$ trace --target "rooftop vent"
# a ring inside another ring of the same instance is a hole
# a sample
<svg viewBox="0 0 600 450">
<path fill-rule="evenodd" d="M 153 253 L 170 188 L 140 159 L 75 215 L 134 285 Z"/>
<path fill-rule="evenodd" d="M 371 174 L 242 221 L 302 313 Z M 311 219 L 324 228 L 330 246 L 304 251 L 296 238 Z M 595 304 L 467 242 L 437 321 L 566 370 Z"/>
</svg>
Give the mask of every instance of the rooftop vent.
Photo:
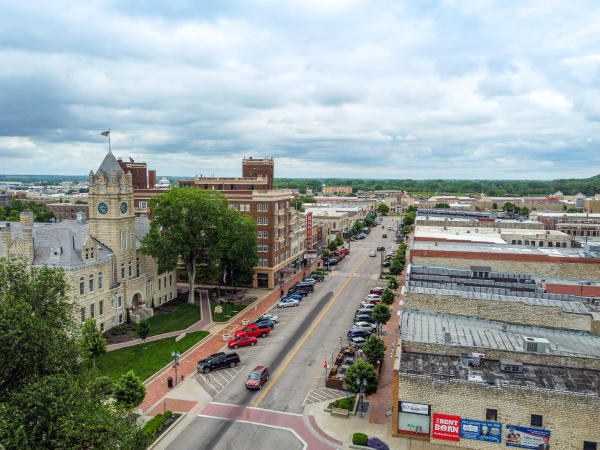
<svg viewBox="0 0 600 450">
<path fill-rule="evenodd" d="M 550 343 L 547 339 L 543 338 L 539 338 L 523 336 L 523 346 L 524 350 L 528 352 L 543 353 L 550 353 Z"/>
</svg>

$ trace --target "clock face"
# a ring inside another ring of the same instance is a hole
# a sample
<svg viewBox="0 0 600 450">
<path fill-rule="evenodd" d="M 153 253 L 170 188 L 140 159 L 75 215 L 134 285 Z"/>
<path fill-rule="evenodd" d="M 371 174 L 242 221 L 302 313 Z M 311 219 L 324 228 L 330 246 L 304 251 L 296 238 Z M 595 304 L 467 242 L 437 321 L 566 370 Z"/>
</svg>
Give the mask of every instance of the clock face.
<svg viewBox="0 0 600 450">
<path fill-rule="evenodd" d="M 106 214 L 108 211 L 108 206 L 103 202 L 102 202 L 98 204 L 98 209 L 99 213 L 104 214 Z"/>
<path fill-rule="evenodd" d="M 126 202 L 122 202 L 120 206 L 120 209 L 122 213 L 126 213 L 127 211 L 127 204 Z"/>
</svg>

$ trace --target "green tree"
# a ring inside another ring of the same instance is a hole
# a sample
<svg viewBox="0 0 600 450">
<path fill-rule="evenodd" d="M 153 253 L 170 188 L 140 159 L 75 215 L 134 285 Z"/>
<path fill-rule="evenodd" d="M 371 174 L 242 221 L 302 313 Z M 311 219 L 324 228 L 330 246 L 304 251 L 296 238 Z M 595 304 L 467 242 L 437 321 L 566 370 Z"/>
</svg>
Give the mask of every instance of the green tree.
<svg viewBox="0 0 600 450">
<path fill-rule="evenodd" d="M 258 254 L 256 224 L 252 216 L 242 215 L 235 209 L 231 209 L 224 212 L 224 219 L 220 228 L 221 234 L 219 238 L 219 254 L 220 268 L 219 273 L 227 273 L 226 282 L 234 286 L 237 283 L 248 284 L 252 283 L 254 268 L 258 263 L 259 258 Z"/>
<path fill-rule="evenodd" d="M 408 206 L 406 211 L 407 213 L 416 212 L 416 210 L 414 206 L 413 205 L 409 205 L 411 206 Z"/>
<path fill-rule="evenodd" d="M 81 328 L 81 344 L 84 351 L 92 360 L 95 368 L 95 359 L 102 354 L 106 352 L 106 342 L 102 335 L 102 332 L 97 327 L 95 318 L 87 318 Z"/>
<path fill-rule="evenodd" d="M 146 393 L 146 389 L 143 383 L 135 374 L 132 369 L 123 375 L 116 383 L 114 387 L 113 395 L 116 401 L 126 409 L 130 409 L 140 404 L 144 400 Z"/>
<path fill-rule="evenodd" d="M 329 251 L 335 251 L 338 247 L 337 239 L 330 241 L 327 247 Z"/>
<path fill-rule="evenodd" d="M 384 305 L 389 305 L 393 304 L 395 296 L 393 292 L 388 288 L 386 288 L 383 292 L 381 297 L 382 303 L 386 304 Z"/>
<path fill-rule="evenodd" d="M 386 348 L 382 339 L 375 335 L 371 335 L 366 341 L 363 346 L 362 349 L 369 361 L 383 361 L 384 356 Z"/>
<path fill-rule="evenodd" d="M 402 234 L 407 235 L 409 235 L 412 229 L 410 225 L 404 225 L 402 228 Z"/>
<path fill-rule="evenodd" d="M 389 276 L 388 279 L 388 287 L 389 289 L 394 290 L 398 288 L 399 287 L 399 283 L 395 277 L 393 276 Z"/>
<path fill-rule="evenodd" d="M 448 203 L 444 202 L 439 202 L 438 204 L 437 202 L 434 208 L 441 209 L 449 209 L 450 207 L 450 205 Z"/>
<path fill-rule="evenodd" d="M 374 217 L 370 215 L 367 215 L 365 218 L 365 225 L 370 226 L 372 226 L 374 222 Z"/>
<path fill-rule="evenodd" d="M 373 309 L 372 317 L 376 324 L 377 324 L 378 330 L 390 320 L 391 316 L 391 312 L 388 306 L 384 304 L 377 304 Z"/>
<path fill-rule="evenodd" d="M 149 334 L 150 330 L 150 328 L 146 320 L 141 320 L 138 325 L 138 328 L 137 332 L 139 337 L 145 342 L 145 340 Z"/>
<path fill-rule="evenodd" d="M 221 233 L 220 226 L 223 222 L 228 203 L 226 198 L 218 191 L 196 189 L 192 188 L 175 188 L 151 199 L 151 210 L 154 216 L 149 231 L 142 241 L 142 251 L 158 259 L 159 274 L 175 269 L 180 257 L 186 267 L 189 285 L 189 303 L 194 303 L 194 283 L 198 265 L 211 266 L 220 254 L 219 238 Z"/>
<path fill-rule="evenodd" d="M 384 203 L 380 203 L 377 208 L 377 210 L 379 213 L 386 214 L 388 213 L 390 209 L 389 206 Z"/>
<path fill-rule="evenodd" d="M 394 259 L 390 265 L 389 268 L 389 273 L 392 275 L 399 275 L 403 272 L 404 268 L 404 264 L 399 261 L 399 260 Z"/>
<path fill-rule="evenodd" d="M 404 225 L 410 225 L 414 224 L 416 217 L 416 212 L 412 211 L 411 212 L 407 212 L 403 220 Z"/>
<path fill-rule="evenodd" d="M 345 374 L 344 379 L 347 391 L 357 394 L 359 392 L 357 380 L 361 379 L 368 380 L 365 391 L 368 395 L 377 391 L 378 375 L 373 366 L 373 365 L 368 362 L 360 360 L 348 367 Z"/>
</svg>

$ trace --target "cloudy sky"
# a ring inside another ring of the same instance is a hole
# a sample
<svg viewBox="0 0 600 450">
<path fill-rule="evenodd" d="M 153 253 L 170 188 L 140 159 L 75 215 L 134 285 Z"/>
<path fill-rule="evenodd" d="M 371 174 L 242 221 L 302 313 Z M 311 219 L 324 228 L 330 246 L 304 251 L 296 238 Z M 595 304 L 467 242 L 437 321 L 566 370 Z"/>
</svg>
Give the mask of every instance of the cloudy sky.
<svg viewBox="0 0 600 450">
<path fill-rule="evenodd" d="M 600 4 L 597 0 L 463 1 L 258 0 L 201 2 L 197 1 L 0 1 L 0 174 L 84 174 L 100 165 L 108 144 L 100 132 L 111 127 L 113 153 L 145 161 L 161 175 L 240 175 L 242 156 L 275 157 L 277 177 L 449 178 L 542 179 L 591 176 L 600 173 Z"/>
</svg>

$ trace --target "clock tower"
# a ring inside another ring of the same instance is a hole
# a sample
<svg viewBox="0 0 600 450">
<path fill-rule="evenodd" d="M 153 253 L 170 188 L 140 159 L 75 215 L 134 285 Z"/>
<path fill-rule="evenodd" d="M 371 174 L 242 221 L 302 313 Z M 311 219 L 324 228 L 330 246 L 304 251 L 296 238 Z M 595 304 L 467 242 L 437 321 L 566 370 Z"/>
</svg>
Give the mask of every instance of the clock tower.
<svg viewBox="0 0 600 450">
<path fill-rule="evenodd" d="M 89 176 L 89 195 L 88 193 L 90 235 L 97 240 L 112 250 L 115 256 L 114 273 L 116 282 L 135 275 L 136 253 L 136 243 L 133 186 L 131 174 L 124 172 L 111 151 L 109 151 L 95 174 L 91 170 Z"/>
</svg>

